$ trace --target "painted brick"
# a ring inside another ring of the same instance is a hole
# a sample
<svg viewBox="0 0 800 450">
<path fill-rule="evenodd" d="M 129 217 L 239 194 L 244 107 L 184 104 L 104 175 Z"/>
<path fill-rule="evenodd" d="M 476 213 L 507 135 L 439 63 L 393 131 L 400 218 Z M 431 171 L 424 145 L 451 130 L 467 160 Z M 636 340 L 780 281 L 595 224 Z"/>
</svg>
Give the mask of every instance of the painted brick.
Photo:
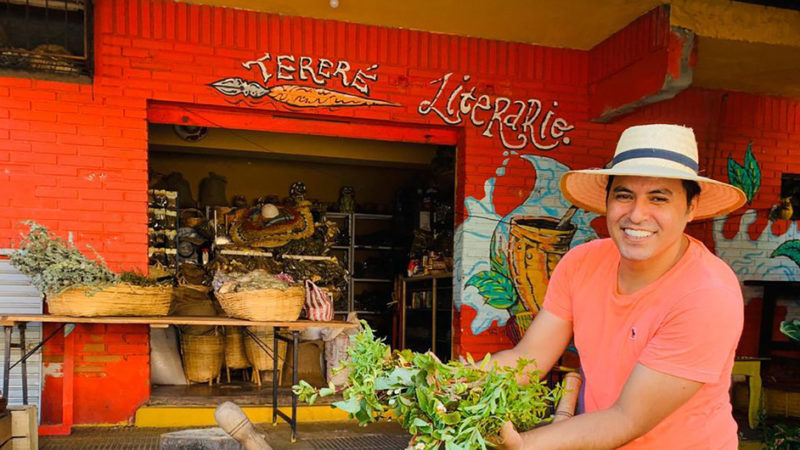
<svg viewBox="0 0 800 450">
<path fill-rule="evenodd" d="M 98 3 L 97 53 L 98 74 L 91 85 L 32 81 L 28 79 L 0 78 L 0 161 L 9 161 L 13 176 L 0 174 L 0 184 L 8 180 L 20 194 L 0 201 L 0 245 L 18 234 L 12 224 L 31 216 L 60 230 L 75 230 L 83 242 L 94 242 L 112 267 L 143 268 L 147 262 L 145 241 L 147 164 L 147 101 L 201 103 L 230 110 L 258 112 L 282 110 L 269 100 L 255 107 L 232 106 L 204 84 L 224 76 L 246 76 L 239 63 L 267 52 L 346 59 L 355 66 L 380 62 L 380 80 L 371 93 L 403 104 L 403 108 L 327 111 L 323 114 L 368 121 L 392 120 L 408 124 L 442 125 L 435 115 L 421 117 L 417 112 L 418 103 L 436 93 L 430 82 L 448 72 L 471 74 L 478 91 L 521 100 L 536 98 L 547 104 L 559 101 L 557 112 L 574 123 L 573 144 L 546 154 L 573 168 L 598 166 L 606 160 L 619 132 L 627 124 L 648 121 L 679 121 L 703 130 L 719 120 L 715 137 L 702 139 L 719 144 L 717 159 L 707 155 L 709 174 L 724 180 L 725 160 L 729 154 L 741 161 L 747 144 L 753 139 L 765 178 L 753 207 L 768 208 L 779 193 L 779 174 L 785 171 L 800 173 L 800 164 L 792 158 L 800 142 L 798 100 L 729 92 L 723 105 L 721 92 L 691 88 L 672 100 L 649 106 L 609 126 L 587 123 L 588 83 L 620 68 L 627 60 L 667 44 L 657 32 L 653 41 L 641 42 L 627 35 L 595 53 L 541 47 L 302 18 L 286 17 L 161 0 L 110 0 Z M 104 340 L 90 342 L 133 354 L 120 360 L 78 365 L 84 373 L 76 383 L 77 423 L 128 422 L 134 409 L 147 399 L 147 327 L 121 329 L 110 327 L 97 330 Z M 484 198 L 484 183 L 502 163 L 504 150 L 496 140 L 480 136 L 481 131 L 466 123 L 460 127 L 457 196 Z M 453 344 L 459 352 L 484 353 L 511 345 L 500 326 L 474 337 L 469 330 L 475 314 L 465 307 L 458 315 Z M 506 192 L 495 197 L 496 207 L 514 208 L 535 178 L 516 175 L 500 179 Z M 107 408 L 95 393 L 121 385 L 130 386 L 131 395 Z M 485 250 L 463 236 L 458 253 L 485 259 Z M 657 16 L 622 31 L 669 25 Z M 45 396 L 60 398 L 59 384 L 48 379 Z M 458 217 L 465 218 L 463 200 L 456 203 Z M 54 341 L 45 348 L 46 355 L 61 344 Z M 707 227 L 698 234 L 714 240 Z M 314 112 L 303 112 L 303 117 L 314 118 Z M 750 243 L 742 241 L 743 253 Z"/>
</svg>

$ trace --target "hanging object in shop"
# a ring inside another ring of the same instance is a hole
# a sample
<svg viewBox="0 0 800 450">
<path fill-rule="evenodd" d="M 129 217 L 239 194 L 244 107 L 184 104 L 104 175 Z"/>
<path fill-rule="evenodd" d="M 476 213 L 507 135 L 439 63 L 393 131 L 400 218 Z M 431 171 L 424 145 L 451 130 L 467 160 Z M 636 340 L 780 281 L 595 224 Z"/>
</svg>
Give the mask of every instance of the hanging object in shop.
<svg viewBox="0 0 800 450">
<path fill-rule="evenodd" d="M 355 194 L 353 186 L 341 186 L 340 193 L 338 203 L 339 212 L 344 213 L 350 213 L 354 212 L 355 208 Z"/>
<path fill-rule="evenodd" d="M 362 69 L 358 68 L 354 71 L 349 62 L 341 60 L 335 62 L 325 58 L 313 58 L 304 56 L 297 59 L 292 55 L 279 55 L 273 61 L 270 53 L 266 53 L 262 58 L 241 63 L 245 69 L 257 70 L 263 80 L 263 84 L 256 81 L 249 81 L 241 77 L 230 77 L 218 80 L 209 85 L 225 96 L 234 98 L 233 103 L 245 101 L 253 105 L 266 96 L 279 103 L 297 108 L 380 106 L 402 106 L 388 101 L 369 98 L 370 84 L 378 80 L 378 65 L 374 64 Z M 278 79 L 289 83 L 267 86 L 273 76 Z M 338 86 L 356 91 L 359 93 L 349 93 L 339 90 Z M 317 86 L 312 86 L 296 83 L 309 81 Z M 336 84 L 336 89 L 331 89 L 331 84 Z"/>
<path fill-rule="evenodd" d="M 198 126 L 182 125 L 174 125 L 173 129 L 177 136 L 184 140 L 188 142 L 195 142 L 199 141 L 203 139 L 207 136 L 208 131 L 207 127 Z"/>
<path fill-rule="evenodd" d="M 226 186 L 227 182 L 226 178 L 213 172 L 209 172 L 209 175 L 201 180 L 199 188 L 199 201 L 202 206 L 227 206 Z"/>
<path fill-rule="evenodd" d="M 289 190 L 289 194 L 291 203 L 297 205 L 305 200 L 305 194 L 307 190 L 306 185 L 301 181 L 297 181 L 292 183 Z"/>
<path fill-rule="evenodd" d="M 171 172 L 169 175 L 163 176 L 152 184 L 151 189 L 163 190 L 176 192 L 179 206 L 181 208 L 191 208 L 195 206 L 190 185 L 180 172 Z"/>
<path fill-rule="evenodd" d="M 510 150 L 522 150 L 529 146 L 541 151 L 552 151 L 561 144 L 570 145 L 572 139 L 566 134 L 575 128 L 564 119 L 556 116 L 557 101 L 553 101 L 550 107 L 538 99 L 514 100 L 500 96 L 492 98 L 486 93 L 475 92 L 479 85 L 468 86 L 472 76 L 465 74 L 457 85 L 449 82 L 454 73 L 448 73 L 441 77 L 432 81 L 431 85 L 440 85 L 433 98 L 421 101 L 418 107 L 418 113 L 424 116 L 434 112 L 446 125 L 460 125 L 466 117 L 473 126 L 483 129 L 482 136 L 492 138 L 497 134 L 503 147 Z"/>
</svg>

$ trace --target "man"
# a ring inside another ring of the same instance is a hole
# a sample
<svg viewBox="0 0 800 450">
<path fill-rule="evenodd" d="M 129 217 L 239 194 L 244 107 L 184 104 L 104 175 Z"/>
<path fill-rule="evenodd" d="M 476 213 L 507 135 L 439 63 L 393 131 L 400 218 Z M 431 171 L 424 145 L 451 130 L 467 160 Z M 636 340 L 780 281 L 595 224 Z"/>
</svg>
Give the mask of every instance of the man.
<svg viewBox="0 0 800 450">
<path fill-rule="evenodd" d="M 517 347 L 497 354 L 492 359 L 502 365 L 514 365 L 519 357 L 534 358 L 542 372 L 548 372 L 574 336 L 585 378 L 585 413 L 520 434 L 508 423 L 501 432 L 506 448 L 544 449 L 557 448 L 737 449 L 737 427 L 733 419 L 728 394 L 734 354 L 743 324 L 743 302 L 738 281 L 731 269 L 700 242 L 684 234 L 686 223 L 729 213 L 743 205 L 746 197 L 740 189 L 699 175 L 696 143 L 692 129 L 673 125 L 644 125 L 629 128 L 622 133 L 610 169 L 569 171 L 561 178 L 561 189 L 566 198 L 581 208 L 606 215 L 610 239 L 600 239 L 575 247 L 564 256 L 552 275 L 543 307 Z"/>
</svg>

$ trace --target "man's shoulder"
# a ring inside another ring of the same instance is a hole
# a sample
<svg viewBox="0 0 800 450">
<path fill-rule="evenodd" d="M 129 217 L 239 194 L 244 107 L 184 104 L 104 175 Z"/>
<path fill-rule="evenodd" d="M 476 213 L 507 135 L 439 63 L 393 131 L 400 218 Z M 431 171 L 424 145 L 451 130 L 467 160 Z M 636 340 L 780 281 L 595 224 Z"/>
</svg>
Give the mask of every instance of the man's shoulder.
<svg viewBox="0 0 800 450">
<path fill-rule="evenodd" d="M 616 249 L 614 242 L 609 238 L 598 238 L 575 246 L 570 249 L 568 253 L 575 256 L 584 256 L 601 255 L 607 252 L 611 249 Z"/>
<path fill-rule="evenodd" d="M 741 310 L 743 306 L 743 300 L 740 284 L 736 275 L 727 263 L 707 249 L 701 242 L 693 240 L 690 257 L 685 266 L 670 283 L 669 288 L 677 310 L 701 310 L 709 312 L 719 312 L 723 310 Z"/>
<path fill-rule="evenodd" d="M 693 238 L 690 238 L 692 255 L 687 268 L 689 273 L 699 282 L 703 285 L 725 287 L 736 290 L 740 290 L 740 287 L 737 275 L 726 262 L 712 252 L 701 242 Z"/>
<path fill-rule="evenodd" d="M 595 239 L 572 247 L 563 257 L 559 262 L 557 267 L 563 267 L 559 270 L 568 272 L 574 275 L 585 274 L 585 269 L 591 267 L 596 268 L 598 264 L 606 264 L 609 260 L 609 255 L 618 255 L 615 245 L 611 239 L 606 238 L 604 239 Z"/>
</svg>

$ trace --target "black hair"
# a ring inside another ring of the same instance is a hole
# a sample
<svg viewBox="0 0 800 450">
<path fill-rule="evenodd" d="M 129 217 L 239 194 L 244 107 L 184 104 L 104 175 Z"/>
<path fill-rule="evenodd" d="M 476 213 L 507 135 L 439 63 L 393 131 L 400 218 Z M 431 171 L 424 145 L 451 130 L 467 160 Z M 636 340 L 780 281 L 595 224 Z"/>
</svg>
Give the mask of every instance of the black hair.
<svg viewBox="0 0 800 450">
<path fill-rule="evenodd" d="M 690 206 L 693 199 L 700 194 L 701 190 L 700 185 L 696 181 L 690 180 L 681 180 L 684 189 L 686 193 L 687 208 Z M 614 175 L 609 175 L 606 186 L 606 201 L 607 201 L 614 178 Z"/>
</svg>

